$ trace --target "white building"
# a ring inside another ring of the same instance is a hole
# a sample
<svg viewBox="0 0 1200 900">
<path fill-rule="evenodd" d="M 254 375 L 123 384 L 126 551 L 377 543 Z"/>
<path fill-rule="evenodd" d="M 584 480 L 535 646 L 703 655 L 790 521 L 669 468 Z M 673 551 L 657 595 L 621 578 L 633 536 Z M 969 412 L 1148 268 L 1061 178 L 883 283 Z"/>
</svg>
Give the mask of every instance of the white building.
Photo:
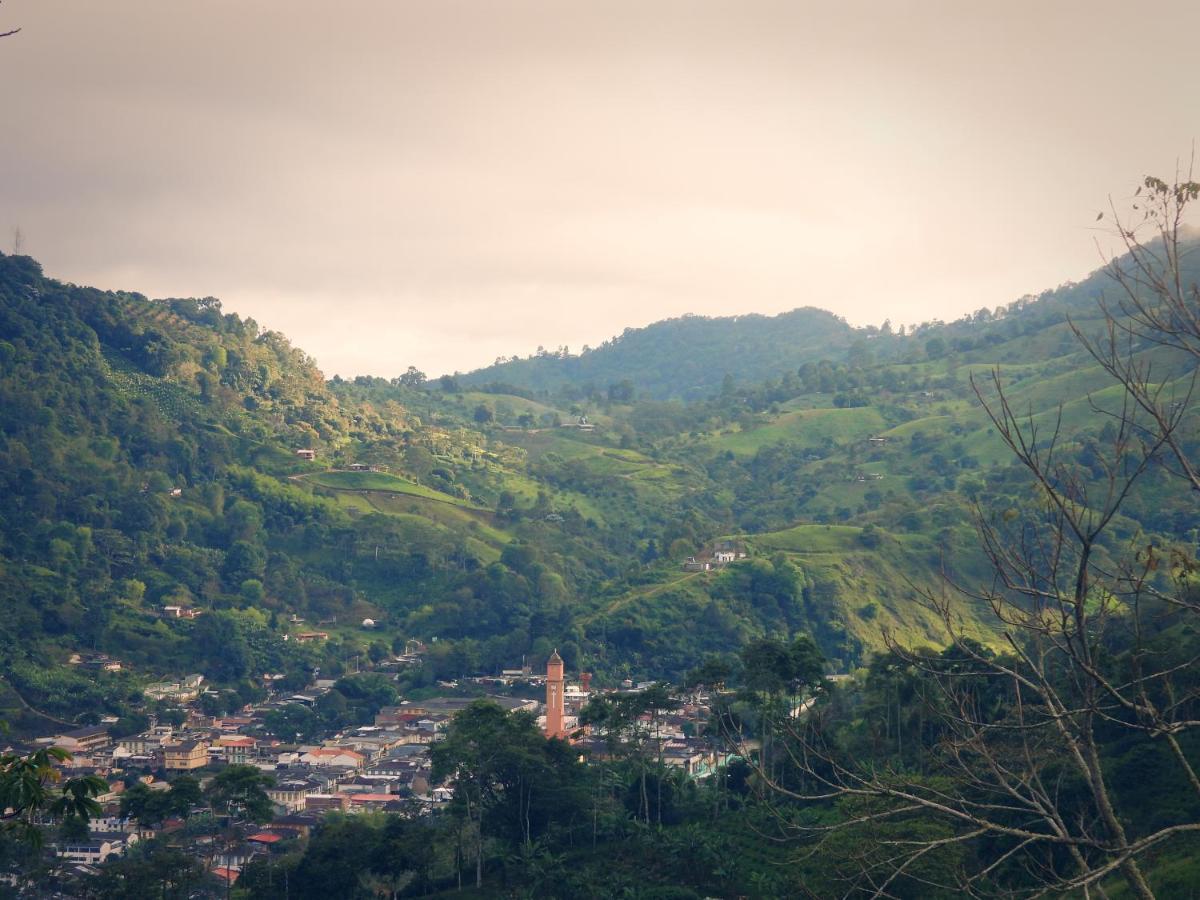
<svg viewBox="0 0 1200 900">
<path fill-rule="evenodd" d="M 60 858 L 82 863 L 95 865 L 105 862 L 109 857 L 123 855 L 128 846 L 136 841 L 136 835 L 117 832 L 98 832 L 81 841 L 65 842 L 57 847 L 56 855 Z"/>
</svg>

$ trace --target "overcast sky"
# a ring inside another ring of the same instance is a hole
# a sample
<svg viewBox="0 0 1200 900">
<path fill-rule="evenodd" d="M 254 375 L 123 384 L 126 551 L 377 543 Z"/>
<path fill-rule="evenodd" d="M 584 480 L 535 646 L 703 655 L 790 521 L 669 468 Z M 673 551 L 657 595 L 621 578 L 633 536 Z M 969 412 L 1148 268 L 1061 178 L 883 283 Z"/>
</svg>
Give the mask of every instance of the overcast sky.
<svg viewBox="0 0 1200 900">
<path fill-rule="evenodd" d="M 1171 174 L 1200 131 L 1200 94 L 1188 43 L 1200 30 L 1200 4 L 1107 2 L 873 3 L 511 0 L 325 0 L 7 0 L 0 8 L 0 30 L 23 29 L 0 43 L 0 228 L 21 227 L 25 247 L 55 278 L 155 296 L 219 296 L 228 308 L 284 332 L 331 373 L 395 375 L 412 363 L 433 375 L 547 347 L 594 345 L 626 328 L 681 314 L 774 313 L 809 304 L 830 309 L 856 324 L 947 319 L 1079 277 L 1099 264 L 1092 221 L 1109 194 L 1126 195 L 1146 172 Z"/>
</svg>

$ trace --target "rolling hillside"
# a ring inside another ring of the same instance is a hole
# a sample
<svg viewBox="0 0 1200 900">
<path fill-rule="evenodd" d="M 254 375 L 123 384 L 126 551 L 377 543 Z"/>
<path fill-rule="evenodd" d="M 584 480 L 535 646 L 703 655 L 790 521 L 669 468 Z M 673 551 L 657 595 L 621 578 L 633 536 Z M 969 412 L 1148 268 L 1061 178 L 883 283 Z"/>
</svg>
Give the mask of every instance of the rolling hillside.
<svg viewBox="0 0 1200 900">
<path fill-rule="evenodd" d="M 302 682 L 315 666 L 334 673 L 364 658 L 381 659 L 413 637 L 436 645 L 418 677 L 429 680 L 500 668 L 558 647 L 572 669 L 588 668 L 600 678 L 678 676 L 708 653 L 727 653 L 755 635 L 810 633 L 837 671 L 860 666 L 891 636 L 907 644 L 936 646 L 945 638 L 920 594 L 989 579 L 971 521 L 1031 502 L 1030 486 L 981 410 L 970 381 L 998 366 L 1012 402 L 1046 430 L 1062 422 L 1062 449 L 1087 473 L 1109 422 L 1103 411 L 1115 394 L 1106 376 L 1073 340 L 1063 317 L 1093 329 L 1100 277 L 989 314 L 907 335 L 852 331 L 829 315 L 802 310 L 788 319 L 682 320 L 633 333 L 577 360 L 543 359 L 479 374 L 461 382 L 366 378 L 326 382 L 304 353 L 208 300 L 157 300 L 60 284 L 24 257 L 0 257 L 0 598 L 8 612 L 0 631 L 0 677 L 39 713 L 134 712 L 139 682 L 187 669 L 250 696 L 266 670 Z M 1118 540 L 1197 540 L 1189 508 L 1151 471 L 1113 530 Z M 749 556 L 721 571 L 685 572 L 683 563 L 721 538 L 740 542 Z M 87 679 L 65 662 L 70 654 L 101 652 L 123 659 L 125 672 Z M 1144 358 L 1181 390 L 1190 371 L 1184 360 L 1146 349 Z M 986 645 L 996 640 L 987 611 L 964 604 L 963 629 Z M 330 632 L 324 645 L 285 641 L 295 618 Z M 200 609 L 197 620 L 164 620 L 166 604 Z M 604 380 L 616 375 L 652 380 L 610 394 Z M 546 387 L 521 388 L 518 371 L 537 373 Z M 594 391 L 577 386 L 585 360 Z M 354 624 L 368 617 L 382 624 L 369 632 Z"/>
</svg>

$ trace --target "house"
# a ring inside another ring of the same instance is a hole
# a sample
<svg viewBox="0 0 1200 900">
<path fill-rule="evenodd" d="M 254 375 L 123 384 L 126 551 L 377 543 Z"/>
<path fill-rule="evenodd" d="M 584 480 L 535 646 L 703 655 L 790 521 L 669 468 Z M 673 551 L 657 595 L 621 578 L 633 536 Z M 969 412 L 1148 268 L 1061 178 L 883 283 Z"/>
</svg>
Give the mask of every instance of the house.
<svg viewBox="0 0 1200 900">
<path fill-rule="evenodd" d="M 75 755 L 87 753 L 110 746 L 111 740 L 106 726 L 97 725 L 78 729 L 56 736 L 53 744 Z"/>
<path fill-rule="evenodd" d="M 348 471 L 361 472 L 374 471 L 374 467 L 363 463 L 353 463 L 347 466 Z"/>
<path fill-rule="evenodd" d="M 345 766 L 357 769 L 363 768 L 368 760 L 364 755 L 356 751 L 338 747 L 320 747 L 311 750 L 301 755 L 300 762 L 316 767 L 339 766 Z"/>
<path fill-rule="evenodd" d="M 65 842 L 56 848 L 56 854 L 59 858 L 81 863 L 93 865 L 103 863 L 110 857 L 122 855 L 135 838 L 122 832 L 102 832 L 94 834 L 83 840 Z"/>
<path fill-rule="evenodd" d="M 117 749 L 114 753 L 114 758 L 120 755 L 121 759 L 152 754 L 160 750 L 162 743 L 162 737 L 144 732 L 140 734 L 119 739 L 116 745 Z"/>
<path fill-rule="evenodd" d="M 193 620 L 201 615 L 203 611 L 195 608 L 176 605 L 167 605 L 162 608 L 162 614 L 164 618 L 182 619 Z"/>
<path fill-rule="evenodd" d="M 887 438 L 880 436 L 876 436 L 868 438 L 868 442 L 872 444 L 883 444 L 887 442 Z"/>
<path fill-rule="evenodd" d="M 305 808 L 305 798 L 310 795 L 321 793 L 325 786 L 321 781 L 310 778 L 288 778 L 277 781 L 275 785 L 267 788 L 266 793 L 277 809 L 286 812 L 296 812 Z"/>
<path fill-rule="evenodd" d="M 720 568 L 741 559 L 747 558 L 747 553 L 744 546 L 738 542 L 733 540 L 724 539 L 714 541 L 710 549 L 698 555 L 698 562 L 710 562 L 712 568 Z"/>
<path fill-rule="evenodd" d="M 236 733 L 241 729 L 255 724 L 259 719 L 254 716 L 241 716 L 231 715 L 213 719 L 212 727 L 223 732 L 230 733 Z"/>
<path fill-rule="evenodd" d="M 574 422 L 570 422 L 562 423 L 561 427 L 566 428 L 574 428 L 583 431 L 594 431 L 595 425 L 589 422 L 586 415 L 582 415 Z"/>
<path fill-rule="evenodd" d="M 315 794 L 305 797 L 305 811 L 314 811 L 325 812 L 332 810 L 344 812 L 349 809 L 349 796 L 344 794 Z"/>
<path fill-rule="evenodd" d="M 105 654 L 73 653 L 68 660 L 69 665 L 78 665 L 90 669 L 102 671 L 121 671 L 123 667 L 122 662 Z"/>
<path fill-rule="evenodd" d="M 309 461 L 315 460 L 316 455 L 316 451 L 308 448 L 298 449 L 295 452 L 295 456 L 301 459 Z"/>
<path fill-rule="evenodd" d="M 208 754 L 209 744 L 205 741 L 194 740 L 163 747 L 164 768 L 168 771 L 181 772 L 188 772 L 205 767 L 208 763 Z"/>
<path fill-rule="evenodd" d="M 254 753 L 257 742 L 253 737 L 238 735 L 223 735 L 217 739 L 216 745 L 213 749 L 217 749 L 226 762 L 230 764 L 252 764 L 254 759 Z"/>
<path fill-rule="evenodd" d="M 397 795 L 388 793 L 376 793 L 362 792 L 349 794 L 349 808 L 352 810 L 381 809 L 388 805 L 396 802 L 401 799 Z"/>
<path fill-rule="evenodd" d="M 235 885 L 240 876 L 240 869 L 223 866 L 216 866 L 211 869 L 214 876 L 221 882 L 228 885 Z"/>
<path fill-rule="evenodd" d="M 113 672 L 120 671 L 123 669 L 123 664 L 120 660 L 106 656 L 102 654 L 90 659 L 82 661 L 82 667 L 99 671 Z"/>
<path fill-rule="evenodd" d="M 302 632 L 295 635 L 295 638 L 298 643 L 304 643 L 327 640 L 329 636 L 328 632 L 314 631 L 312 632 Z"/>
<path fill-rule="evenodd" d="M 178 682 L 160 682 L 149 685 L 142 691 L 148 699 L 160 701 L 167 700 L 178 702 L 187 702 L 197 699 L 199 696 L 204 676 L 199 674 L 192 674 Z"/>
<path fill-rule="evenodd" d="M 373 723 L 378 727 L 395 726 L 404 724 L 407 713 L 402 707 L 392 706 L 384 706 L 377 712 Z"/>
</svg>

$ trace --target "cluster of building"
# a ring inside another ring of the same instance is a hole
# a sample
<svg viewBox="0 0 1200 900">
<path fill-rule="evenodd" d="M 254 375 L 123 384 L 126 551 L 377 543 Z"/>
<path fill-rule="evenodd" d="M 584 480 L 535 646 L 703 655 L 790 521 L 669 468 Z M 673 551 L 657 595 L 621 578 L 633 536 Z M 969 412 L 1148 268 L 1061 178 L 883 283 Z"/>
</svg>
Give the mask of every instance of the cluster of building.
<svg viewBox="0 0 1200 900">
<path fill-rule="evenodd" d="M 27 752 L 41 746 L 58 746 L 72 754 L 62 776 L 94 775 L 104 779 L 109 788 L 97 798 L 104 813 L 90 822 L 89 836 L 52 845 L 65 864 L 86 870 L 126 851 L 133 844 L 161 830 L 172 834 L 172 840 L 202 859 L 218 877 L 235 881 L 243 865 L 253 857 L 279 849 L 288 839 L 305 836 L 329 810 L 351 813 L 373 809 L 419 816 L 450 800 L 452 788 L 431 784 L 429 745 L 440 738 L 453 716 L 474 698 L 448 697 L 383 707 L 370 725 L 346 729 L 316 742 L 287 743 L 269 734 L 265 718 L 274 709 L 291 704 L 310 705 L 334 683 L 320 680 L 299 694 L 243 709 L 236 715 L 209 717 L 191 707 L 182 725 L 155 724 L 139 734 L 117 737 L 111 733 L 112 721 L 46 736 L 27 746 L 10 747 L 15 752 Z M 168 791 L 172 780 L 186 774 L 200 779 L 202 785 L 228 765 L 252 765 L 273 776 L 275 784 L 266 791 L 274 806 L 275 818 L 233 844 L 214 834 L 183 835 L 184 821 L 171 819 L 156 828 L 120 816 L 121 797 L 129 785 L 140 782 L 153 791 Z M 148 688 L 152 695 L 177 698 L 185 704 L 200 692 L 201 675 Z M 507 709 L 537 710 L 537 701 L 496 697 Z"/>
<path fill-rule="evenodd" d="M 299 693 L 243 708 L 235 715 L 205 716 L 192 703 L 203 690 L 203 676 L 197 674 L 146 687 L 148 698 L 175 701 L 188 711 L 181 725 L 156 723 L 137 735 L 113 736 L 113 720 L 40 738 L 31 745 L 10 748 L 18 753 L 51 744 L 72 754 L 63 776 L 98 775 L 109 787 L 99 798 L 104 813 L 91 821 L 88 838 L 58 842 L 53 848 L 65 864 L 84 869 L 100 864 L 160 830 L 172 834 L 172 842 L 194 854 L 217 876 L 232 883 L 249 860 L 287 848 L 289 839 L 306 836 L 330 810 L 346 813 L 375 810 L 415 816 L 427 814 L 453 797 L 453 784 L 433 784 L 429 746 L 441 738 L 455 715 L 478 698 L 452 695 L 380 708 L 372 724 L 345 729 L 320 740 L 306 743 L 288 743 L 271 734 L 267 724 L 271 712 L 293 704 L 312 706 L 335 682 L 321 679 Z M 152 791 L 167 791 L 173 778 L 190 774 L 203 784 L 228 765 L 252 765 L 273 776 L 275 784 L 266 791 L 276 812 L 271 822 L 237 830 L 246 836 L 231 840 L 218 833 L 192 832 L 181 819 L 170 819 L 154 828 L 120 815 L 121 797 L 130 784 L 142 783 Z M 545 702 L 513 696 L 488 696 L 507 710 L 535 713 L 546 736 L 564 739 L 596 759 L 609 753 L 607 742 L 579 725 L 579 713 L 592 694 L 590 674 L 581 673 L 577 683 L 566 683 L 564 661 L 555 650 L 542 675 L 525 666 L 482 681 L 545 686 Z M 719 759 L 715 746 L 699 735 L 708 711 L 702 704 L 685 703 L 654 718 L 654 756 L 696 778 L 714 771 Z M 631 727 L 649 732 L 650 718 Z M 624 690 L 637 689 L 627 681 Z"/>
<path fill-rule="evenodd" d="M 681 770 L 691 778 L 707 778 L 728 760 L 722 743 L 704 733 L 711 709 L 698 698 L 681 699 L 672 709 L 647 711 L 629 724 L 626 734 L 617 737 L 640 745 L 646 753 L 662 761 L 665 766 Z M 556 650 L 547 662 L 545 714 L 541 721 L 546 737 L 566 739 L 591 760 L 604 760 L 613 752 L 610 743 L 611 735 L 595 735 L 589 727 L 580 727 L 578 714 L 591 696 L 590 673 L 580 673 L 580 685 L 568 685 L 565 680 L 564 663 Z M 626 682 L 621 689 L 632 693 L 650 685 Z"/>
</svg>

